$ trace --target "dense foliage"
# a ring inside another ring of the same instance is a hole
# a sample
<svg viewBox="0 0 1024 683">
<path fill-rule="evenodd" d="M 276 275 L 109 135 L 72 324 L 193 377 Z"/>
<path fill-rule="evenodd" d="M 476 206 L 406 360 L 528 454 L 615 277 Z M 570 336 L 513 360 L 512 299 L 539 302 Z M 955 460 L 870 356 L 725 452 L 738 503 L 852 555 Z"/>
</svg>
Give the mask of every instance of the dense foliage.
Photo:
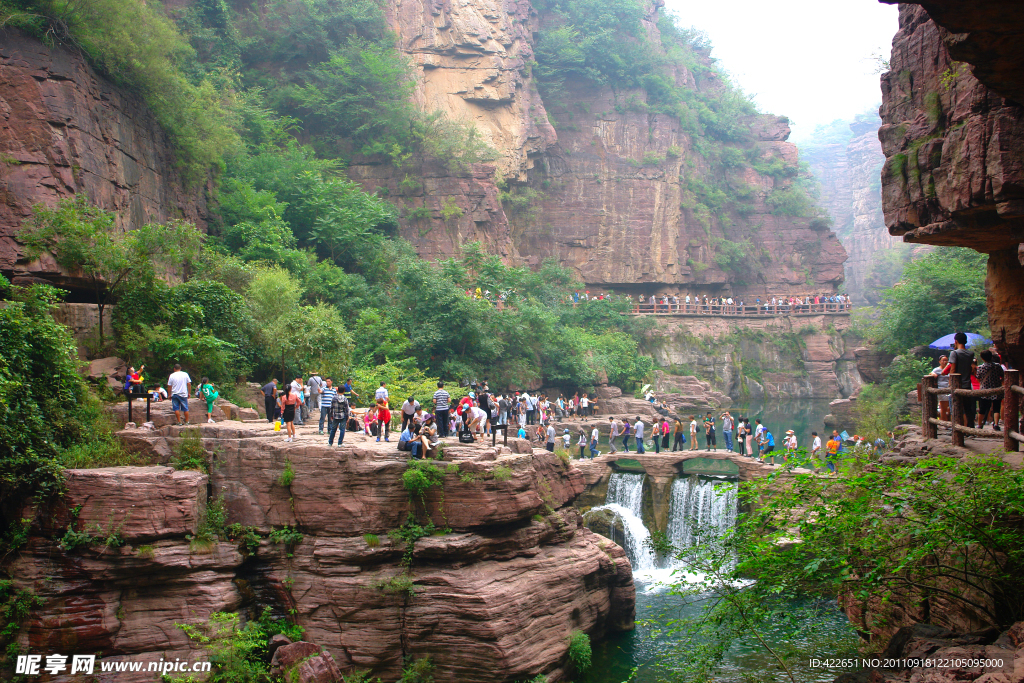
<svg viewBox="0 0 1024 683">
<path fill-rule="evenodd" d="M 1024 475 L 992 455 L 961 459 L 941 456 L 920 460 L 915 465 L 874 463 L 868 455 L 849 454 L 839 461 L 840 476 L 834 478 L 812 473 L 779 472 L 741 485 L 740 500 L 749 504 L 733 531 L 720 538 L 712 529 L 694 528 L 703 540 L 695 547 L 674 550 L 691 572 L 672 586 L 677 594 L 703 609 L 662 624 L 678 641 L 667 680 L 711 680 L 727 651 L 738 638 L 757 644 L 789 681 L 805 677 L 806 657 L 825 651 L 834 656 L 855 652 L 856 640 L 830 633 L 813 612 L 827 608 L 815 599 L 872 605 L 860 627 L 866 631 L 888 627 L 890 619 L 934 608 L 933 620 L 952 609 L 964 609 L 995 626 L 1004 628 L 1024 616 L 1024 565 Z"/>
<path fill-rule="evenodd" d="M 918 345 L 927 344 L 939 337 L 958 331 L 987 334 L 987 314 L 984 285 L 987 255 L 965 248 L 940 248 L 905 266 L 900 281 L 884 292 L 880 309 L 878 335 L 885 349 L 896 354 Z"/>
<path fill-rule="evenodd" d="M 68 330 L 52 318 L 51 311 L 58 300 L 53 288 L 36 285 L 28 288 L 12 287 L 0 276 L 0 292 L 5 300 L 0 305 L 0 456 L 0 506 L 6 510 L 9 503 L 25 495 L 46 495 L 59 491 L 62 485 L 60 455 L 65 448 L 90 438 L 96 411 L 76 367 L 76 346 Z"/>
</svg>

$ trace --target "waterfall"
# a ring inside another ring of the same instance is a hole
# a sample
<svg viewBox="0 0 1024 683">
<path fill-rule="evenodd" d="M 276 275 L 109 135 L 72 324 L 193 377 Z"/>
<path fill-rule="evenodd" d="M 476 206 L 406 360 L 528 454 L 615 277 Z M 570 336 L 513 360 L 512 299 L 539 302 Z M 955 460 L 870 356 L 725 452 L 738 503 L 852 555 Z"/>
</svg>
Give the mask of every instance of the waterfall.
<svg viewBox="0 0 1024 683">
<path fill-rule="evenodd" d="M 737 513 L 737 483 L 702 479 L 694 475 L 687 478 L 677 478 L 672 484 L 670 513 L 667 531 L 668 540 L 677 548 L 681 549 L 696 546 L 701 540 L 698 531 L 710 532 L 713 538 L 708 540 L 719 538 L 735 524 Z"/>
<path fill-rule="evenodd" d="M 656 564 L 655 559 L 644 544 L 650 537 L 650 533 L 642 520 L 643 493 L 646 474 L 614 472 L 610 477 L 605 505 L 593 508 L 587 514 L 600 511 L 610 511 L 622 526 L 625 534 L 625 541 L 623 545 L 635 573 L 654 569 Z"/>
</svg>

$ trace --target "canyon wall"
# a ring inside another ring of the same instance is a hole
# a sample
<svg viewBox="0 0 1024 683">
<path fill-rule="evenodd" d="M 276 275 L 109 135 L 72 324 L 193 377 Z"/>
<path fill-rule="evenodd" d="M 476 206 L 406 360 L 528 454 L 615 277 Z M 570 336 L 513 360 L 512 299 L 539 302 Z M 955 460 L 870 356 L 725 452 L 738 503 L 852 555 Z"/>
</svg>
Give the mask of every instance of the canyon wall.
<svg viewBox="0 0 1024 683">
<path fill-rule="evenodd" d="M 203 661 L 202 648 L 175 625 L 204 623 L 213 612 L 239 612 L 257 617 L 266 606 L 305 629 L 304 637 L 329 651 L 344 672 L 360 669 L 396 681 L 406 659 L 431 658 L 437 681 L 518 681 L 544 674 L 557 681 L 567 671 L 569 634 L 580 629 L 595 638 L 633 626 L 634 594 L 630 565 L 622 549 L 585 529 L 572 503 L 585 487 L 582 472 L 553 455 L 514 438 L 506 448 L 445 443 L 444 482 L 414 501 L 402 482 L 407 460 L 393 446 L 350 434 L 343 449 L 310 437 L 288 445 L 265 423 L 220 422 L 201 426 L 203 447 L 212 459 L 211 475 L 164 466 L 182 435 L 181 428 L 127 429 L 119 435 L 152 466 L 67 471 L 67 493 L 55 503 L 27 507 L 21 517 L 31 520 L 28 542 L 20 552 L 6 557 L 5 568 L 20 586 L 34 591 L 44 601 L 27 618 L 18 640 L 28 652 L 98 653 L 106 661 L 188 658 Z M 222 501 L 228 522 L 246 526 L 262 536 L 257 547 L 238 542 L 194 540 L 215 499 Z M 387 533 L 402 526 L 410 513 L 447 531 L 420 538 L 411 552 Z M 93 536 L 93 542 L 75 547 L 60 543 L 70 529 Z M 99 680 L 152 680 L 153 674 L 99 676 Z M 299 531 L 288 540 L 270 535 L 274 529 Z"/>
<path fill-rule="evenodd" d="M 1024 83 L 1019 36 L 1024 32 L 1024 15 L 1018 2 L 987 2 L 982 9 L 953 2 L 930 2 L 900 5 L 900 28 L 894 39 L 889 72 L 882 76 L 883 105 L 880 111 L 884 123 L 879 132 L 886 158 L 882 174 L 883 207 L 888 231 L 909 243 L 968 247 L 990 254 L 986 289 L 991 335 L 1000 351 L 1018 367 L 1024 365 L 1024 221 L 1024 106 Z"/>
<path fill-rule="evenodd" d="M 673 374 L 694 375 L 708 381 L 734 399 L 787 398 L 833 398 L 850 396 L 861 384 L 853 351 L 855 340 L 849 337 L 851 322 L 849 315 L 768 317 L 737 321 L 710 316 L 698 319 L 659 320 L 659 327 L 648 336 L 644 349 L 654 358 L 656 365 Z"/>
<path fill-rule="evenodd" d="M 549 256 L 574 269 L 587 284 L 639 293 L 670 292 L 785 294 L 834 291 L 842 279 L 843 247 L 822 221 L 775 214 L 765 202 L 770 192 L 792 181 L 760 175 L 747 165 L 730 171 L 730 182 L 752 187 L 751 206 L 743 215 L 727 210 L 698 215 L 686 179 L 704 177 L 710 166 L 699 145 L 674 116 L 651 113 L 646 92 L 568 82 L 559 103 L 543 102 L 532 74 L 533 43 L 538 32 L 558 25 L 557 15 L 516 0 L 429 4 L 392 0 L 386 10 L 402 51 L 413 61 L 417 78 L 416 101 L 420 106 L 475 125 L 500 156 L 494 164 L 478 164 L 469 169 L 436 168 L 420 159 L 401 170 L 372 159 L 355 158 L 349 173 L 369 189 L 382 188 L 403 211 L 401 232 L 427 259 L 457 254 L 465 242 L 480 240 L 491 252 L 536 266 Z M 785 118 L 752 115 L 736 125 L 749 131 L 749 145 L 761 159 L 781 158 L 788 165 L 798 164 L 797 148 L 786 141 L 790 131 Z M 716 258 L 724 240 L 758 245 L 739 265 L 721 268 Z M 723 87 L 710 68 L 699 76 L 678 65 L 675 82 L 690 89 Z M 655 44 L 659 44 L 657 5 L 647 5 L 644 26 Z M 421 183 L 401 182 L 425 169 Z"/>
<path fill-rule="evenodd" d="M 837 122 L 815 133 L 806 144 L 800 144 L 801 157 L 807 161 L 820 186 L 822 203 L 833 220 L 833 227 L 849 256 L 845 264 L 845 290 L 857 305 L 878 304 L 878 288 L 870 279 L 872 268 L 886 251 L 903 248 L 901 241 L 887 233 L 882 209 L 880 175 L 884 157 L 877 133 L 882 120 L 872 113 L 848 122 Z"/>
<path fill-rule="evenodd" d="M 119 225 L 124 229 L 181 217 L 204 228 L 207 218 L 203 188 L 186 189 L 174 166 L 174 157 L 168 139 L 142 100 L 116 87 L 95 73 L 80 55 L 58 48 L 50 48 L 12 28 L 4 28 L 0 45 L 0 272 L 16 276 L 40 276 L 67 286 L 76 285 L 74 274 L 63 273 L 48 259 L 30 265 L 23 261 L 23 250 L 14 237 L 35 204 L 53 205 L 61 198 L 84 192 L 97 205 L 117 212 Z"/>
</svg>

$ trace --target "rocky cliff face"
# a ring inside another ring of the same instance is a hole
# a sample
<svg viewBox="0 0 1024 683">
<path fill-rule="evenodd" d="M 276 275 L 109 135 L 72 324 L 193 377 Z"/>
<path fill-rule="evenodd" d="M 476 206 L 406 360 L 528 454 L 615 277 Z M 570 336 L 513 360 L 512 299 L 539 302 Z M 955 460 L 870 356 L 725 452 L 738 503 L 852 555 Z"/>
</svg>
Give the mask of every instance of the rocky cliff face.
<svg viewBox="0 0 1024 683">
<path fill-rule="evenodd" d="M 55 204 L 57 200 L 83 191 L 97 205 L 116 212 L 122 228 L 180 218 L 205 226 L 206 216 L 202 189 L 186 190 L 174 168 L 170 142 L 144 104 L 97 75 L 79 55 L 45 46 L 13 29 L 5 28 L 0 46 L 0 272 L 25 275 L 25 264 L 17 264 L 23 253 L 14 236 L 35 203 Z M 33 263 L 30 274 L 73 285 L 74 278 L 60 272 L 52 262 Z"/>
<path fill-rule="evenodd" d="M 195 646 L 175 624 L 202 622 L 214 611 L 257 613 L 264 604 L 291 616 L 306 630 L 305 638 L 329 650 L 342 670 L 368 669 L 390 681 L 398 677 L 405 657 L 431 657 L 438 681 L 513 681 L 565 672 L 569 633 L 577 628 L 595 636 L 632 627 L 634 595 L 630 565 L 622 549 L 586 530 L 571 503 L 585 486 L 581 472 L 545 451 L 533 451 L 527 443 L 512 439 L 513 450 L 448 444 L 442 468 L 454 461 L 461 470 L 414 503 L 401 482 L 407 463 L 391 444 L 362 443 L 360 435 L 349 435 L 344 449 L 330 448 L 311 436 L 286 445 L 263 423 L 202 425 L 203 446 L 213 457 L 212 475 L 155 466 L 68 471 L 68 493 L 54 506 L 39 505 L 22 515 L 33 521 L 28 545 L 4 567 L 45 601 L 32 612 L 19 639 L 30 652 L 100 652 L 105 659 L 196 657 Z M 208 490 L 223 501 L 229 521 L 252 527 L 265 537 L 253 553 L 235 542 L 189 543 L 207 514 Z M 452 532 L 419 539 L 411 555 L 410 590 L 392 588 L 391 580 L 402 575 L 403 544 L 386 534 L 404 523 L 410 511 Z M 129 429 L 120 436 L 153 463 L 166 462 L 182 431 L 176 426 L 157 430 Z M 90 534 L 98 541 L 76 550 L 61 549 L 57 543 L 69 527 Z M 287 545 L 270 541 L 265 535 L 284 526 L 299 530 L 302 539 Z M 295 477 L 286 486 L 282 474 L 289 465 Z M 125 545 L 103 544 L 115 534 Z"/>
<path fill-rule="evenodd" d="M 880 112 L 884 122 L 879 133 L 886 159 L 882 175 L 884 217 L 890 233 L 912 243 L 966 246 L 990 254 L 986 287 L 991 331 L 998 348 L 1019 367 L 1024 363 L 1024 272 L 1024 132 L 1024 78 L 1016 65 L 1020 57 L 1019 41 L 1011 39 L 1024 29 L 1024 16 L 1018 3 L 1008 1 L 987 3 L 981 11 L 960 3 L 940 2 L 900 5 L 900 30 L 894 38 L 890 72 L 882 76 L 883 104 Z"/>
<path fill-rule="evenodd" d="M 627 92 L 568 83 L 564 99 L 571 107 L 542 102 L 530 70 L 535 32 L 557 20 L 521 0 L 428 4 L 391 0 L 387 11 L 403 51 L 415 62 L 418 79 L 416 98 L 422 108 L 443 111 L 452 118 L 474 123 L 501 156 L 494 170 L 485 164 L 463 171 L 429 169 L 420 185 L 401 184 L 405 171 L 358 159 L 349 171 L 368 188 L 381 187 L 406 211 L 401 233 L 428 259 L 457 253 L 463 243 L 478 239 L 494 253 L 536 265 L 550 256 L 575 269 L 587 284 L 650 293 L 672 291 L 787 293 L 833 290 L 842 279 L 843 247 L 822 222 L 773 214 L 764 202 L 772 188 L 785 183 L 745 168 L 733 179 L 753 187 L 752 206 L 746 216 L 698 216 L 686 189 L 686 178 L 706 173 L 709 162 L 675 117 L 648 113 L 644 91 Z M 767 115 L 746 120 L 759 156 L 797 164 L 797 148 L 786 141 L 790 130 L 784 120 Z M 715 258 L 720 242 L 750 239 L 759 247 L 739 269 L 722 270 Z M 657 43 L 658 8 L 651 5 L 644 26 Z M 680 66 L 676 83 L 697 89 L 695 75 Z M 493 174 L 495 170 L 513 199 L 502 207 Z M 431 214 L 411 213 L 424 206 Z"/>
<path fill-rule="evenodd" d="M 850 328 L 850 316 L 808 316 L 755 319 L 736 322 L 711 316 L 697 321 L 663 321 L 649 339 L 647 346 L 657 365 L 676 374 L 693 374 L 710 381 L 735 399 L 772 397 L 801 398 L 832 398 L 851 395 L 861 384 L 853 351 L 843 334 Z"/>
<path fill-rule="evenodd" d="M 877 295 L 866 286 L 873 265 L 884 252 L 899 247 L 902 241 L 888 234 L 885 228 L 881 199 L 880 172 L 884 159 L 877 133 L 881 121 L 876 117 L 853 120 L 848 124 L 849 132 L 838 141 L 814 140 L 800 146 L 803 158 L 807 161 L 820 185 L 822 202 L 833 220 L 834 228 L 849 256 L 845 264 L 845 289 L 857 304 L 874 304 L 878 302 Z"/>
</svg>

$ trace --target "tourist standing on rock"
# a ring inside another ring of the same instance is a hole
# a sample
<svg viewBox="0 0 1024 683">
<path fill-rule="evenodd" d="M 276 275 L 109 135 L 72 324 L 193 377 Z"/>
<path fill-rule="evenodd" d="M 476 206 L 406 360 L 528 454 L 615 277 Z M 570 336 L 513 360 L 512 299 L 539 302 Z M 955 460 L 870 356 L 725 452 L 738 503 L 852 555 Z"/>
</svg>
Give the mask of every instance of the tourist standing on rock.
<svg viewBox="0 0 1024 683">
<path fill-rule="evenodd" d="M 640 416 L 637 416 L 634 425 L 634 431 L 637 448 L 637 454 L 641 454 L 645 453 L 643 440 L 644 438 L 644 431 L 645 425 Z"/>
<path fill-rule="evenodd" d="M 187 373 L 181 370 L 180 364 L 175 364 L 167 382 L 167 390 L 171 397 L 172 407 L 179 425 L 189 423 L 189 414 L 188 399 L 191 392 L 191 378 Z"/>
<path fill-rule="evenodd" d="M 812 431 L 812 441 L 811 458 L 815 465 L 815 467 L 817 462 L 822 456 L 822 443 L 817 431 Z"/>
<path fill-rule="evenodd" d="M 298 407 L 301 403 L 301 397 L 294 389 L 292 384 L 284 386 L 284 390 L 279 399 L 279 404 L 282 416 L 282 421 L 286 429 L 286 434 L 285 441 L 290 442 L 294 441 L 295 433 L 294 421 Z"/>
<path fill-rule="evenodd" d="M 960 386 L 952 388 L 972 389 L 972 365 L 975 361 L 974 354 L 966 349 L 967 337 L 964 332 L 956 332 L 954 337 L 955 350 L 950 354 L 949 363 L 943 371 L 944 374 L 960 374 Z M 962 397 L 961 402 L 962 407 L 961 418 L 963 426 L 973 427 L 975 423 L 976 402 L 974 398 Z"/>
<path fill-rule="evenodd" d="M 763 449 L 762 450 L 762 458 L 768 458 L 767 462 L 773 465 L 773 456 L 770 455 L 774 450 L 775 444 L 774 437 L 767 427 L 762 432 Z"/>
<path fill-rule="evenodd" d="M 437 389 L 433 395 L 434 411 L 437 423 L 439 435 L 441 438 L 449 436 L 450 399 L 450 395 L 444 388 L 444 382 L 440 380 L 437 384 Z"/>
<path fill-rule="evenodd" d="M 717 445 L 715 429 L 715 421 L 710 411 L 706 415 L 704 422 L 704 426 L 706 437 L 706 451 L 717 450 Z"/>
<path fill-rule="evenodd" d="M 525 418 L 526 416 L 525 424 L 531 427 L 534 423 L 534 415 L 530 396 L 528 392 L 524 392 L 519 400 L 525 404 Z"/>
<path fill-rule="evenodd" d="M 589 447 L 591 460 L 592 459 L 601 454 L 598 449 L 599 443 L 599 431 L 596 425 L 595 425 L 591 433 Z"/>
<path fill-rule="evenodd" d="M 492 420 L 491 407 L 491 397 L 489 388 L 487 382 L 483 381 L 477 392 L 477 400 L 478 406 L 485 412 L 484 434 L 487 434 Z"/>
<path fill-rule="evenodd" d="M 671 425 L 667 417 L 664 417 L 661 426 L 661 435 L 662 443 L 661 445 L 663 449 L 668 450 L 670 446 Z"/>
<path fill-rule="evenodd" d="M 278 384 L 278 380 L 275 378 L 261 388 L 265 398 L 265 409 L 268 422 L 274 422 L 276 415 Z"/>
<path fill-rule="evenodd" d="M 589 412 L 589 405 L 590 401 L 588 396 L 585 392 L 580 398 L 580 409 L 582 417 L 588 417 L 590 413 Z"/>
<path fill-rule="evenodd" d="M 825 452 L 826 450 L 825 463 L 830 472 L 834 473 L 836 470 L 835 463 L 839 451 L 841 447 L 841 442 L 837 430 L 833 430 L 832 438 L 826 443 Z"/>
<path fill-rule="evenodd" d="M 354 391 L 352 378 L 347 378 L 341 387 L 341 391 L 348 400 L 351 407 L 354 398 L 358 398 L 361 396 L 356 392 Z"/>
<path fill-rule="evenodd" d="M 377 442 L 380 442 L 382 435 L 385 442 L 389 442 L 390 430 L 390 424 L 392 417 L 387 402 L 387 397 L 383 398 L 375 398 L 376 402 L 376 418 L 378 425 Z M 381 386 L 385 384 L 382 381 Z"/>
<path fill-rule="evenodd" d="M 328 445 L 333 446 L 335 434 L 338 433 L 338 447 L 342 446 L 350 414 L 350 404 L 346 396 L 330 388 L 330 380 L 326 380 L 328 385 L 321 397 L 321 413 L 328 413 L 329 417 L 328 428 L 329 438 Z M 330 391 L 331 401 L 325 407 L 323 402 L 326 397 L 328 391 Z"/>
<path fill-rule="evenodd" d="M 219 393 L 209 381 L 209 378 L 204 376 L 201 380 L 200 391 L 200 395 L 206 400 L 206 405 L 207 423 L 214 423 L 213 414 L 214 402 L 219 397 Z"/>
<path fill-rule="evenodd" d="M 311 371 L 306 383 L 307 391 L 307 408 L 311 411 L 315 409 L 319 411 L 320 405 L 320 394 L 324 387 L 324 382 L 318 372 Z"/>
<path fill-rule="evenodd" d="M 785 452 L 783 458 L 785 463 L 789 461 L 790 456 L 795 456 L 798 444 L 794 430 L 787 430 L 784 442 L 785 448 Z"/>
<path fill-rule="evenodd" d="M 726 448 L 730 453 L 733 452 L 733 439 L 734 421 L 729 411 L 725 411 L 722 416 L 723 423 L 722 426 L 722 431 Z"/>
<path fill-rule="evenodd" d="M 698 435 L 698 424 L 694 415 L 691 415 L 691 421 L 689 425 L 690 437 L 690 451 L 699 450 Z"/>
<path fill-rule="evenodd" d="M 546 431 L 546 435 L 545 448 L 550 452 L 554 452 L 555 446 L 556 434 L 555 429 L 553 425 L 548 425 Z"/>
<path fill-rule="evenodd" d="M 744 423 L 745 438 L 746 444 L 746 455 L 749 457 L 754 457 L 753 443 L 754 433 L 750 424 L 749 418 L 747 418 Z"/>
<path fill-rule="evenodd" d="M 322 435 L 324 432 L 324 423 L 326 418 L 328 422 L 328 429 L 330 429 L 330 414 L 334 398 L 338 395 L 338 391 L 333 386 L 332 378 L 327 378 L 324 382 L 322 389 L 319 393 L 318 404 L 320 414 L 319 419 L 318 434 Z"/>
<path fill-rule="evenodd" d="M 296 395 L 302 405 L 297 408 L 295 412 L 295 424 L 302 425 L 304 423 L 302 411 L 305 407 L 303 392 L 305 387 L 304 382 L 301 376 L 296 376 L 290 386 L 292 393 Z"/>
<path fill-rule="evenodd" d="M 617 451 L 615 444 L 615 439 L 619 436 L 620 430 L 620 424 L 614 416 L 609 416 L 609 445 L 611 454 L 615 454 Z"/>
<path fill-rule="evenodd" d="M 622 438 L 621 442 L 623 447 L 624 452 L 629 453 L 629 441 L 632 429 L 628 421 L 628 419 L 624 418 L 622 424 Z"/>
<path fill-rule="evenodd" d="M 579 448 L 579 459 L 585 459 L 585 450 L 587 443 L 587 436 L 584 427 L 580 426 L 578 429 L 578 436 L 577 445 Z"/>
<path fill-rule="evenodd" d="M 760 455 L 760 447 L 762 443 L 761 437 L 765 428 L 761 423 L 760 419 L 755 418 L 756 425 L 754 433 L 754 440 L 758 445 L 758 452 Z"/>
<path fill-rule="evenodd" d="M 567 452 L 571 445 L 571 435 L 569 429 L 565 429 L 562 436 L 563 443 L 563 447 Z"/>
<path fill-rule="evenodd" d="M 385 381 L 381 381 L 379 386 L 375 393 L 375 401 L 379 402 L 383 401 L 385 405 L 389 407 L 389 393 Z"/>
</svg>

